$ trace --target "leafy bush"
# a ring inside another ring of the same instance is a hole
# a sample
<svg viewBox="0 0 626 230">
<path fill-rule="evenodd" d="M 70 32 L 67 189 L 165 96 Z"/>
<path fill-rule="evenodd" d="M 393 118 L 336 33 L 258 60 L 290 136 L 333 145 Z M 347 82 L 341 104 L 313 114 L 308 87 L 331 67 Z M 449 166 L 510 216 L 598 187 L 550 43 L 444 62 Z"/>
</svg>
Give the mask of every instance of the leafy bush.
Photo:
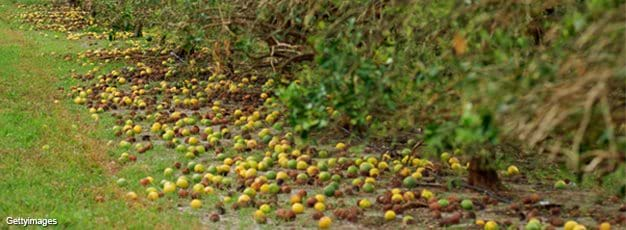
<svg viewBox="0 0 626 230">
<path fill-rule="evenodd" d="M 149 27 L 169 38 L 188 55 L 198 48 L 214 48 L 213 58 L 201 61 L 234 64 L 229 74 L 241 71 L 261 72 L 283 84 L 277 93 L 287 108 L 290 122 L 302 136 L 331 127 L 343 127 L 373 138 L 416 135 L 421 127 L 426 127 L 424 137 L 429 146 L 439 150 L 507 141 L 518 141 L 539 151 L 544 149 L 563 158 L 573 170 L 616 172 L 624 165 L 626 144 L 625 94 L 623 84 L 626 79 L 624 44 L 626 4 L 622 0 L 500 2 L 496 1 L 386 1 L 374 0 L 342 1 L 330 0 L 198 1 L 186 0 L 158 3 L 151 1 L 126 1 L 124 5 L 113 1 L 93 1 L 94 9 L 115 28 L 126 29 L 139 25 Z"/>
</svg>

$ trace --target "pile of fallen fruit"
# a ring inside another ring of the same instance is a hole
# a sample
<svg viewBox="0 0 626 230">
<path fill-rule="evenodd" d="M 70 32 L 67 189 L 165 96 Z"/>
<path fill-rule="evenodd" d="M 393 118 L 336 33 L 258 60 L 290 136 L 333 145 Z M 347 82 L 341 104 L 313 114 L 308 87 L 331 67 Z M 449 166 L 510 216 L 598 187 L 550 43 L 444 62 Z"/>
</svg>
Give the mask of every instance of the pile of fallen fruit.
<svg viewBox="0 0 626 230">
<path fill-rule="evenodd" d="M 23 22 L 32 25 L 31 29 L 56 31 L 57 32 L 65 33 L 68 40 L 91 39 L 97 40 L 102 39 L 127 39 L 133 36 L 133 33 L 126 31 L 99 30 L 97 31 L 85 31 L 86 29 L 95 28 L 102 28 L 97 26 L 93 19 L 89 14 L 89 12 L 84 11 L 79 8 L 75 8 L 67 6 L 58 6 L 52 7 L 40 5 L 17 5 L 19 9 L 23 9 L 28 12 L 16 16 Z"/>
<path fill-rule="evenodd" d="M 448 226 L 467 229 L 502 229 L 521 227 L 528 229 L 583 229 L 587 227 L 602 229 L 626 225 L 626 207 L 618 198 L 594 199 L 592 193 L 581 191 L 571 182 L 559 180 L 555 183 L 529 184 L 528 178 L 515 166 L 511 166 L 502 175 L 509 190 L 497 194 L 465 186 L 447 184 L 466 173 L 468 163 L 460 152 L 442 153 L 439 160 L 422 158 L 414 148 L 417 140 L 408 140 L 397 156 L 368 147 L 363 143 L 339 140 L 311 145 L 298 144 L 292 130 L 284 120 L 285 109 L 274 93 L 280 83 L 262 73 L 224 73 L 216 66 L 210 49 L 202 49 L 187 58 L 176 55 L 176 47 L 164 47 L 148 44 L 135 43 L 127 47 L 88 50 L 77 55 L 74 61 L 85 63 L 123 62 L 127 66 L 109 71 L 96 67 L 86 73 L 72 74 L 81 84 L 71 87 L 67 92 L 74 102 L 86 106 L 94 120 L 100 120 L 103 113 L 113 117 L 112 131 L 119 139 L 117 161 L 121 166 L 139 162 L 158 147 L 166 147 L 157 152 L 173 159 L 160 175 L 147 175 L 137 182 L 120 178 L 116 182 L 127 191 L 125 198 L 130 202 L 164 201 L 181 204 L 184 211 L 206 213 L 202 218 L 216 222 L 228 217 L 237 218 L 236 210 L 252 209 L 252 219 L 259 224 L 278 224 L 288 226 L 298 219 L 306 227 L 396 228 L 407 225 L 435 228 Z M 44 17 L 38 12 L 24 14 L 21 18 L 39 29 L 62 31 L 76 31 L 94 23 L 85 13 L 67 8 L 59 8 L 58 12 Z"/>
</svg>

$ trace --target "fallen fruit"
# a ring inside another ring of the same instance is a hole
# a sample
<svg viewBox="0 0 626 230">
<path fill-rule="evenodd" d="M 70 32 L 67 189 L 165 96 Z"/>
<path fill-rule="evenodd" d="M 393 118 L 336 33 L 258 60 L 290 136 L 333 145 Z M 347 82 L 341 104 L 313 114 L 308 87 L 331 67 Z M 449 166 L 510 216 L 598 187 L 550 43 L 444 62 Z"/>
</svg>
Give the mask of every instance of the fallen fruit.
<svg viewBox="0 0 626 230">
<path fill-rule="evenodd" d="M 440 199 L 438 202 L 441 207 L 444 208 L 448 206 L 449 205 L 449 201 L 446 199 Z"/>
<path fill-rule="evenodd" d="M 607 222 L 602 222 L 604 223 L 601 223 L 598 229 L 601 230 L 611 230 L 611 224 Z"/>
<path fill-rule="evenodd" d="M 485 221 L 481 219 L 477 219 L 475 222 L 476 225 L 483 226 L 485 225 Z"/>
<path fill-rule="evenodd" d="M 129 192 L 125 195 L 126 199 L 131 200 L 135 200 L 139 197 L 138 196 L 135 192 Z"/>
<path fill-rule="evenodd" d="M 318 227 L 321 229 L 328 229 L 330 226 L 332 222 L 332 219 L 329 217 L 325 216 L 321 218 L 320 218 L 318 223 Z"/>
<path fill-rule="evenodd" d="M 520 173 L 518 168 L 514 165 L 512 165 L 508 167 L 507 170 L 508 175 L 518 175 Z"/>
<path fill-rule="evenodd" d="M 384 215 L 384 219 L 387 221 L 391 221 L 395 219 L 396 217 L 396 213 L 394 211 L 390 210 L 389 210 L 387 211 L 386 211 Z"/>
<path fill-rule="evenodd" d="M 336 149 L 340 151 L 344 151 L 346 149 L 346 145 L 344 143 L 340 142 L 338 143 L 337 143 L 335 147 L 336 147 Z"/>
<path fill-rule="evenodd" d="M 430 191 L 426 189 L 424 189 L 423 191 L 422 189 L 421 196 L 421 197 L 427 200 L 431 199 L 432 198 L 434 194 Z"/>
<path fill-rule="evenodd" d="M 271 209 L 270 205 L 266 204 L 264 204 L 260 206 L 259 210 L 263 211 L 264 213 L 268 213 L 272 210 Z"/>
<path fill-rule="evenodd" d="M 472 210 L 473 208 L 473 204 L 472 200 L 466 199 L 461 202 L 461 207 L 466 210 Z"/>
<path fill-rule="evenodd" d="M 540 221 L 538 219 L 532 218 L 534 219 L 529 220 L 525 227 L 525 230 L 540 230 L 542 229 L 542 225 Z"/>
<path fill-rule="evenodd" d="M 321 202 L 317 202 L 316 204 L 315 202 L 314 209 L 316 209 L 318 211 L 322 212 L 326 210 L 326 208 L 325 204 Z"/>
<path fill-rule="evenodd" d="M 300 214 L 304 212 L 304 206 L 300 203 L 294 203 L 292 206 L 292 211 L 296 214 Z"/>
<path fill-rule="evenodd" d="M 190 207 L 194 209 L 198 209 L 202 207 L 202 201 L 201 201 L 197 199 L 193 199 L 190 203 Z"/>
<path fill-rule="evenodd" d="M 556 189 L 560 189 L 558 190 L 564 189 L 566 188 L 566 184 L 565 181 L 561 180 L 557 180 L 559 181 L 555 182 L 554 187 Z"/>
<path fill-rule="evenodd" d="M 571 221 L 567 221 L 564 225 L 563 229 L 566 230 L 572 230 L 579 224 L 575 221 L 569 220 Z"/>
<path fill-rule="evenodd" d="M 371 203 L 368 199 L 363 199 L 358 202 L 359 207 L 365 209 L 371 207 L 372 204 Z"/>
<path fill-rule="evenodd" d="M 256 210 L 253 215 L 255 222 L 256 222 L 260 224 L 265 224 L 267 222 L 267 218 L 264 212 L 260 210 Z"/>
<path fill-rule="evenodd" d="M 496 222 L 492 221 L 488 221 L 484 226 L 484 230 L 498 230 L 499 228 L 498 224 Z"/>
<path fill-rule="evenodd" d="M 415 221 L 413 217 L 411 216 L 407 216 L 409 215 L 403 217 L 402 222 L 406 225 L 410 225 L 414 223 Z"/>
<path fill-rule="evenodd" d="M 413 176 L 407 176 L 403 181 L 403 183 L 404 187 L 408 188 L 412 188 L 416 187 L 418 182 L 417 181 Z"/>
<path fill-rule="evenodd" d="M 153 201 L 158 199 L 159 197 L 158 193 L 154 191 L 153 191 L 149 192 L 149 193 L 147 197 L 148 199 Z"/>
</svg>

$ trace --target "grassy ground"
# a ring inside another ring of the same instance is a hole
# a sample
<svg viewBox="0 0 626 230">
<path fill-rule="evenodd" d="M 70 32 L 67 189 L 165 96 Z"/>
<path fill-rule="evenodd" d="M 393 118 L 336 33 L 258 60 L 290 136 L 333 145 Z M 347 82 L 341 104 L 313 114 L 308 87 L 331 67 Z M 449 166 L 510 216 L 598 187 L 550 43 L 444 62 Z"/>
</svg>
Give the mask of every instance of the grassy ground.
<svg viewBox="0 0 626 230">
<path fill-rule="evenodd" d="M 4 223 L 6 217 L 56 218 L 59 222 L 59 227 L 70 228 L 100 228 L 116 226 L 131 228 L 159 226 L 163 228 L 170 226 L 197 227 L 197 219 L 174 208 L 162 211 L 153 206 L 144 206 L 140 201 L 131 207 L 123 199 L 124 191 L 115 185 L 116 170 L 108 153 L 116 150 L 110 148 L 105 144 L 110 136 L 102 127 L 94 123 L 85 112 L 70 104 L 59 87 L 72 85 L 68 75 L 71 69 L 81 68 L 77 63 L 65 61 L 49 53 L 75 53 L 88 47 L 80 42 L 70 42 L 64 39 L 52 39 L 37 32 L 21 32 L 11 20 L 9 14 L 14 9 L 10 1 L 1 0 L 0 5 L 0 196 L 0 217 Z M 103 198 L 104 201 L 98 201 L 97 197 Z M 139 196 L 143 196 L 142 192 L 138 191 Z"/>
</svg>

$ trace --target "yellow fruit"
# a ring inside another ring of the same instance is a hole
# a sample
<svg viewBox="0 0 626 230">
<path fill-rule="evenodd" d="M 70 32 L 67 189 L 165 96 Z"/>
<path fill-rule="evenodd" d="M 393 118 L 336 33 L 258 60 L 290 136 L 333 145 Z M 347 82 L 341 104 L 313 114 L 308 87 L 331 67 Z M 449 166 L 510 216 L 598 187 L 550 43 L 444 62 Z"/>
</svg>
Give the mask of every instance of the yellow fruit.
<svg viewBox="0 0 626 230">
<path fill-rule="evenodd" d="M 300 214 L 304 212 L 304 206 L 300 203 L 296 203 L 292 205 L 292 211 L 297 214 Z"/>
<path fill-rule="evenodd" d="M 245 178 L 249 178 L 247 179 L 255 177 L 257 173 L 257 170 L 253 168 L 248 168 L 250 169 L 246 170 L 245 174 Z"/>
<path fill-rule="evenodd" d="M 176 181 L 176 185 L 177 187 L 186 188 L 189 186 L 189 182 L 185 179 L 184 178 L 180 178 Z"/>
<path fill-rule="evenodd" d="M 202 203 L 201 201 L 197 199 L 193 199 L 190 203 L 190 207 L 194 209 L 198 209 L 202 207 Z"/>
<path fill-rule="evenodd" d="M 266 223 L 267 219 L 266 218 L 265 212 L 264 212 L 260 210 L 256 210 L 253 215 L 254 218 L 257 223 Z"/>
<path fill-rule="evenodd" d="M 571 220 L 566 222 L 563 229 L 566 230 L 572 230 L 579 224 L 576 222 Z"/>
<path fill-rule="evenodd" d="M 601 225 L 600 223 L 599 230 L 611 230 L 611 226 L 610 223 L 606 222 L 603 222 Z"/>
<path fill-rule="evenodd" d="M 136 200 L 138 197 L 136 193 L 134 192 L 129 192 L 126 194 L 126 198 L 129 200 Z"/>
<path fill-rule="evenodd" d="M 316 196 L 315 194 L 315 199 L 319 202 L 323 202 L 321 203 L 325 202 L 325 196 L 322 194 L 317 194 Z"/>
<path fill-rule="evenodd" d="M 423 177 L 421 172 L 413 172 L 415 173 L 411 174 L 412 177 L 416 179 L 421 179 Z"/>
<path fill-rule="evenodd" d="M 175 184 L 170 182 L 166 182 L 164 185 L 163 190 L 164 193 L 171 193 L 175 192 L 176 188 L 176 185 Z"/>
<path fill-rule="evenodd" d="M 583 225 L 579 224 L 575 226 L 573 230 L 586 230 L 586 227 Z"/>
<path fill-rule="evenodd" d="M 264 184 L 260 186 L 260 192 L 263 193 L 269 193 L 270 190 L 268 189 L 270 188 L 269 184 Z"/>
<path fill-rule="evenodd" d="M 326 207 L 324 204 L 325 203 L 318 202 L 316 204 L 315 202 L 314 209 L 316 209 L 316 210 L 321 212 L 325 211 Z"/>
<path fill-rule="evenodd" d="M 299 161 L 298 163 L 297 161 L 297 169 L 300 170 L 305 170 L 308 166 L 308 164 L 307 163 L 303 161 Z"/>
<path fill-rule="evenodd" d="M 141 133 L 142 129 L 142 127 L 138 125 L 135 125 L 133 128 L 133 132 L 137 134 L 140 133 Z"/>
<path fill-rule="evenodd" d="M 292 195 L 290 198 L 290 200 L 291 204 L 300 203 L 301 201 L 301 197 L 298 195 Z"/>
<path fill-rule="evenodd" d="M 426 189 L 424 189 L 421 194 L 421 198 L 422 197 L 427 200 L 431 199 L 433 197 L 433 193 L 430 191 Z"/>
<path fill-rule="evenodd" d="M 337 143 L 335 147 L 336 147 L 336 149 L 340 151 L 344 151 L 346 149 L 346 145 L 344 143 L 340 142 L 338 143 Z"/>
<path fill-rule="evenodd" d="M 358 204 L 359 206 L 360 207 L 365 209 L 366 208 L 372 207 L 370 206 L 372 205 L 371 202 L 367 199 L 364 199 L 360 200 Z"/>
<path fill-rule="evenodd" d="M 199 141 L 196 137 L 191 137 L 188 139 L 188 143 L 191 145 L 196 145 L 200 142 Z"/>
<path fill-rule="evenodd" d="M 319 228 L 322 229 L 328 229 L 330 226 L 332 222 L 331 218 L 326 216 L 320 218 L 318 225 Z"/>
<path fill-rule="evenodd" d="M 265 213 L 269 213 L 271 210 L 271 209 L 270 205 L 266 204 L 264 204 L 260 206 L 259 210 L 260 210 Z"/>
<path fill-rule="evenodd" d="M 394 211 L 390 210 L 386 212 L 385 211 L 384 218 L 387 221 L 391 221 L 395 219 L 396 217 L 396 213 Z"/>
<path fill-rule="evenodd" d="M 414 200 L 415 198 L 415 196 L 413 192 L 409 191 L 405 192 L 403 196 L 405 200 L 410 201 Z"/>
<path fill-rule="evenodd" d="M 512 165 L 507 168 L 507 173 L 510 175 L 518 175 L 520 173 L 518 168 L 514 165 Z"/>
<path fill-rule="evenodd" d="M 158 193 L 154 191 L 153 191 L 149 193 L 147 197 L 148 199 L 153 201 L 158 199 L 159 197 Z"/>
<path fill-rule="evenodd" d="M 488 221 L 484 226 L 484 230 L 498 230 L 499 228 L 498 224 L 496 222 L 492 221 Z"/>
<path fill-rule="evenodd" d="M 485 225 L 485 221 L 481 219 L 477 219 L 475 222 L 475 224 L 481 226 Z"/>
<path fill-rule="evenodd" d="M 397 203 L 401 203 L 403 200 L 403 196 L 400 194 L 393 194 L 392 197 L 392 202 Z"/>
<path fill-rule="evenodd" d="M 250 197 L 248 195 L 244 194 L 243 193 L 240 197 L 239 195 L 238 202 L 238 203 L 245 204 L 246 204 L 250 201 Z"/>
<path fill-rule="evenodd" d="M 192 187 L 192 189 L 194 192 L 200 193 L 204 192 L 204 185 L 200 183 L 196 184 Z"/>
</svg>

